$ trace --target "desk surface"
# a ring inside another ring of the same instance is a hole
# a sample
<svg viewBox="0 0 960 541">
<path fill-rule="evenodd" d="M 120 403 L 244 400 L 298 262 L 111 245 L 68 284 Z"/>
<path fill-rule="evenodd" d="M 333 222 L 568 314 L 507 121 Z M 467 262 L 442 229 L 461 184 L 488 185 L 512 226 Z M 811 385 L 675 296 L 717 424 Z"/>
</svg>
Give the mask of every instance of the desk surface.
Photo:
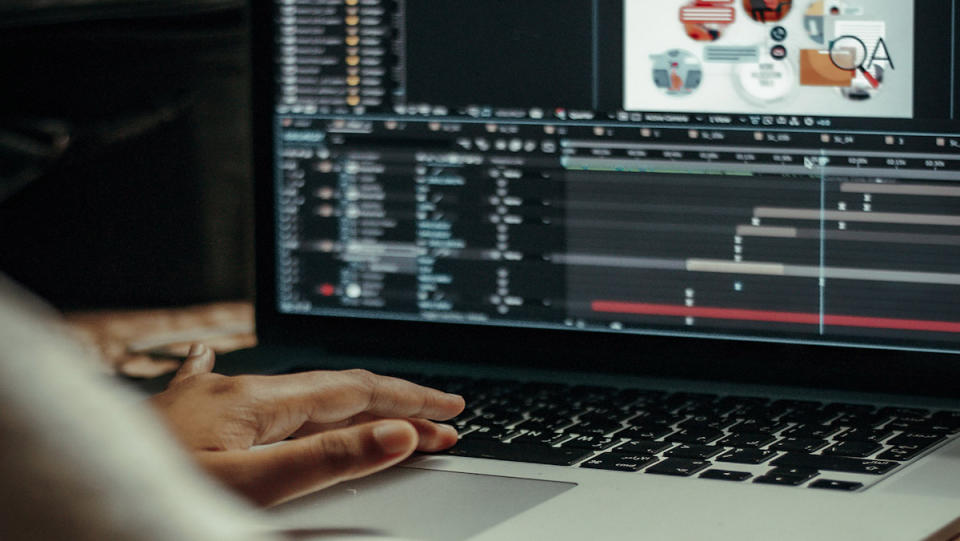
<svg viewBox="0 0 960 541">
<path fill-rule="evenodd" d="M 924 541 L 960 541 L 960 518 L 948 525 L 926 540 Z"/>
<path fill-rule="evenodd" d="M 110 369 L 117 373 L 136 378 L 150 378 L 159 376 L 176 370 L 191 344 L 202 341 L 220 354 L 255 345 L 253 304 L 248 302 L 224 302 L 213 304 L 170 309 L 108 310 L 66 313 L 66 321 L 81 341 L 102 357 Z"/>
</svg>

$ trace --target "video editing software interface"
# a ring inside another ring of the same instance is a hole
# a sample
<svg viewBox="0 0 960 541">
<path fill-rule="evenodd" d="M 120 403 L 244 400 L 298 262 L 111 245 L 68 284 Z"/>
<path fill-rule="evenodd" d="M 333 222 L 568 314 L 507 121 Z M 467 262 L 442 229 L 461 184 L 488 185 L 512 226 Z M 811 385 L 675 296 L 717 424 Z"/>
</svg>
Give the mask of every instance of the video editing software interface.
<svg viewBox="0 0 960 541">
<path fill-rule="evenodd" d="M 283 314 L 316 315 L 883 347 L 960 352 L 960 126 L 957 29 L 960 6 L 947 0 L 277 0 L 275 9 L 276 307 Z"/>
</svg>

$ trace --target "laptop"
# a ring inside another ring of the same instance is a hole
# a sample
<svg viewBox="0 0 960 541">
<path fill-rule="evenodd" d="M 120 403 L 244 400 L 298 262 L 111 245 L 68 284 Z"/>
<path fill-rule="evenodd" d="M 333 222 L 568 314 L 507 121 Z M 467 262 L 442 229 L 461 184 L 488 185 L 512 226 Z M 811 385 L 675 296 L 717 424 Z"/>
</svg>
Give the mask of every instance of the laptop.
<svg viewBox="0 0 960 541">
<path fill-rule="evenodd" d="M 916 0 L 839 1 L 563 0 L 273 0 L 253 4 L 259 348 L 230 356 L 219 365 L 234 371 L 280 372 L 361 367 L 465 394 L 468 410 L 454 420 L 462 439 L 451 452 L 416 456 L 400 467 L 282 505 L 271 514 L 284 528 L 304 532 L 430 540 L 735 539 L 925 540 L 960 517 L 960 125 L 958 121 L 956 2 Z"/>
</svg>

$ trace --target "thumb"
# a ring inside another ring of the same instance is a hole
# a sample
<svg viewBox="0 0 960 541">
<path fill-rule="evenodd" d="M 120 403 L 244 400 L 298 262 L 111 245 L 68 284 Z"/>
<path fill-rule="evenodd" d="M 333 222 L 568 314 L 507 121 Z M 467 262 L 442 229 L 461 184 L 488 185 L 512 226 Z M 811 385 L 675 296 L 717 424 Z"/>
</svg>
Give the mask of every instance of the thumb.
<svg viewBox="0 0 960 541">
<path fill-rule="evenodd" d="M 171 381 L 169 385 L 174 386 L 193 376 L 212 372 L 215 362 L 215 354 L 211 349 L 203 344 L 194 344 L 191 347 L 185 360 Z"/>
<path fill-rule="evenodd" d="M 198 454 L 199 461 L 206 470 L 258 504 L 265 506 L 275 505 L 344 481 L 369 475 L 400 462 L 412 454 L 418 444 L 418 433 L 409 422 L 397 420 L 387 420 L 327 432 L 258 449 L 227 451 L 203 451 Z"/>
</svg>

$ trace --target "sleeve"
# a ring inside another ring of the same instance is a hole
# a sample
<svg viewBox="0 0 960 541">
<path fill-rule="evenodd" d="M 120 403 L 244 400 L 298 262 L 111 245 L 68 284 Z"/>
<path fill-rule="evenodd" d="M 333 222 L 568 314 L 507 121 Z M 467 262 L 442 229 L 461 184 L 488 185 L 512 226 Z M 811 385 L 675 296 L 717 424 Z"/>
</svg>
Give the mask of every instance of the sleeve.
<svg viewBox="0 0 960 541">
<path fill-rule="evenodd" d="M 70 539 L 78 541 L 128 540 L 141 541 L 167 540 L 248 541 L 272 539 L 265 516 L 210 480 L 173 441 L 137 395 L 100 374 L 80 347 L 74 344 L 46 310 L 0 274 L 0 478 L 5 486 L 0 492 L 0 539 Z"/>
</svg>

